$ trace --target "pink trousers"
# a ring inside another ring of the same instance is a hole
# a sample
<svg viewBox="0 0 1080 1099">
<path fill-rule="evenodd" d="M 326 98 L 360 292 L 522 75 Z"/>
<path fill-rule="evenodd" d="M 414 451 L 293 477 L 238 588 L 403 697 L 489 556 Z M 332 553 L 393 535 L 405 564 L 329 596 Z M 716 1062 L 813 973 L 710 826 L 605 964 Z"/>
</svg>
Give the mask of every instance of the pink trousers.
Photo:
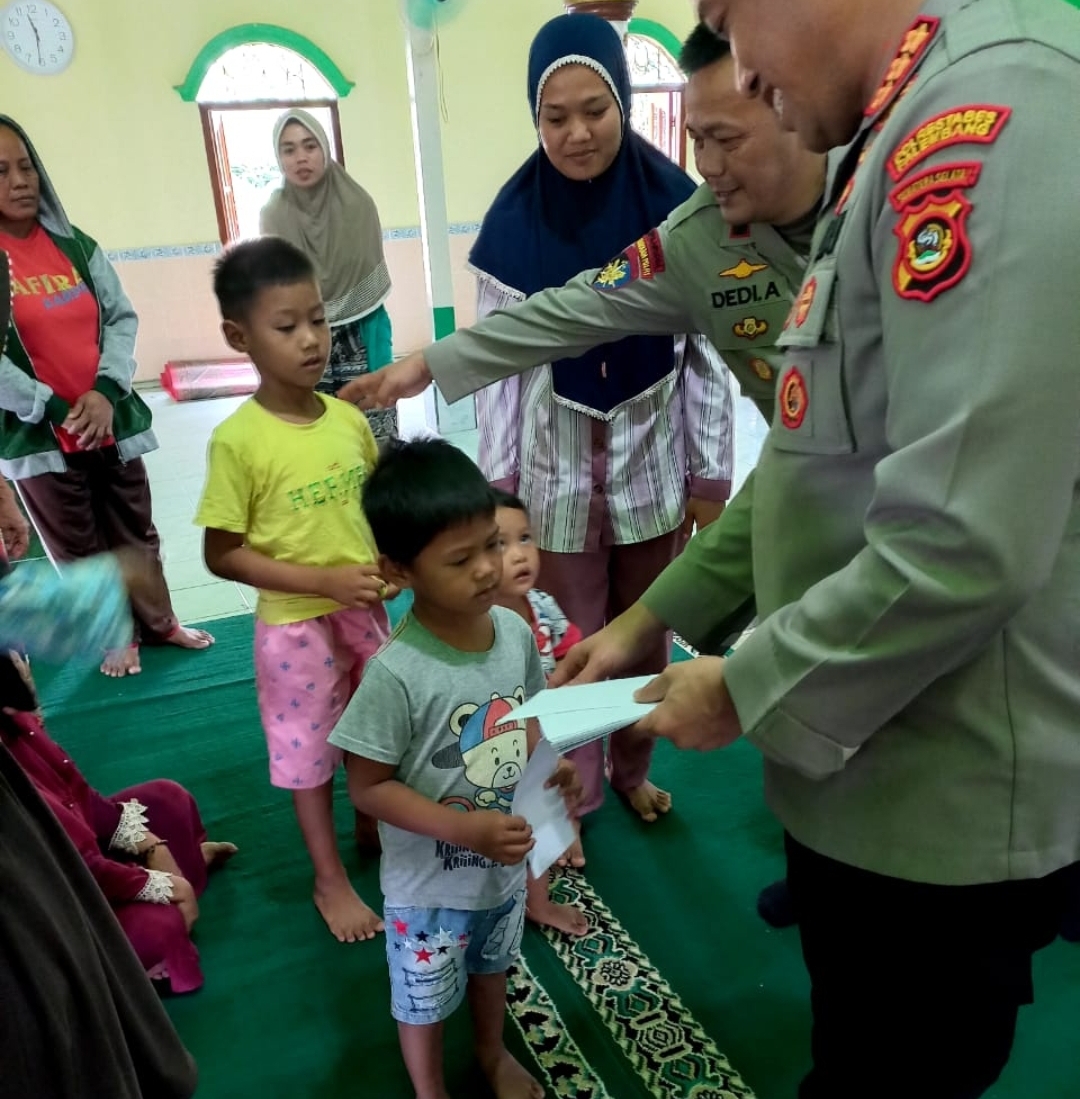
<svg viewBox="0 0 1080 1099">
<path fill-rule="evenodd" d="M 539 587 L 553 596 L 569 619 L 587 636 L 595 633 L 637 601 L 658 575 L 680 552 L 685 541 L 679 530 L 641 543 L 625 545 L 602 545 L 596 552 L 556 553 L 541 551 Z M 603 801 L 605 773 L 609 773 L 613 788 L 621 792 L 631 791 L 647 780 L 654 742 L 615 733 L 609 739 L 610 764 L 605 756 L 605 741 L 597 741 L 569 753 L 579 771 L 585 792 L 577 814 L 581 817 L 599 808 Z M 624 673 L 628 676 L 657 674 L 669 664 L 672 637 L 668 633 L 638 665 Z"/>
</svg>

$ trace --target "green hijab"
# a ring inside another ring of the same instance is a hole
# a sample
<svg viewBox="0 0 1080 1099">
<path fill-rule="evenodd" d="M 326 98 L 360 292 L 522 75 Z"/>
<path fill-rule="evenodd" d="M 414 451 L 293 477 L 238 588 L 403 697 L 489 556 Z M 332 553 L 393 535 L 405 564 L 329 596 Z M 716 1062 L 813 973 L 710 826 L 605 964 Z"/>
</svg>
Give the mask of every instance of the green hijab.
<svg viewBox="0 0 1080 1099">
<path fill-rule="evenodd" d="M 382 305 L 392 288 L 383 252 L 382 233 L 377 207 L 369 194 L 332 158 L 326 134 L 319 122 L 306 111 L 293 109 L 282 115 L 275 125 L 273 139 L 278 163 L 281 168 L 280 142 L 283 130 L 290 122 L 297 122 L 314 136 L 322 149 L 327 171 L 312 187 L 302 188 L 286 182 L 272 196 L 260 215 L 261 232 L 281 236 L 303 250 L 315 265 L 330 324 L 366 316 Z"/>
</svg>

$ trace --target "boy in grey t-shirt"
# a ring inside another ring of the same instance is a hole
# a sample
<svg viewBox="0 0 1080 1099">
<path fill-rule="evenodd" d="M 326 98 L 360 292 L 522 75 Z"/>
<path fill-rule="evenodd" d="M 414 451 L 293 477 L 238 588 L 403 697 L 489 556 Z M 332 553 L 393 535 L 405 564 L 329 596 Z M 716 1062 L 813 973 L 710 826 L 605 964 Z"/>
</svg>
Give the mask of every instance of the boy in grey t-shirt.
<svg viewBox="0 0 1080 1099">
<path fill-rule="evenodd" d="M 365 484 L 363 506 L 380 552 L 380 573 L 389 583 L 414 590 L 414 605 L 382 650 L 368 662 L 362 682 L 329 740 L 345 751 L 349 790 L 356 808 L 378 819 L 383 848 L 381 871 L 392 1005 L 405 1061 L 419 1099 L 443 1096 L 442 1023 L 468 995 L 474 1020 L 477 1057 L 496 1095 L 542 1096 L 544 1090 L 508 1052 L 503 1042 L 507 970 L 517 957 L 523 927 L 527 853 L 534 843 L 527 823 L 509 813 L 514 789 L 540 733 L 535 722 L 494 724 L 546 684 L 533 633 L 518 615 L 494 605 L 503 567 L 494 494 L 471 459 L 442 439 L 404 443 L 392 442 Z M 573 765 L 563 761 L 551 780 L 573 806 L 581 789 Z"/>
</svg>

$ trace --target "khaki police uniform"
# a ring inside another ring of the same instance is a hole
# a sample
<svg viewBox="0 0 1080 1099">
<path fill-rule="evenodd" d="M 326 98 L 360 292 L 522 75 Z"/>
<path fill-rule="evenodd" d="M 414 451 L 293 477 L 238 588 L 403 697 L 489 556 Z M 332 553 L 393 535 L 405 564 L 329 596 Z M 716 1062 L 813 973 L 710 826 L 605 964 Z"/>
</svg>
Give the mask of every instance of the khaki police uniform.
<svg viewBox="0 0 1080 1099">
<path fill-rule="evenodd" d="M 776 413 L 756 470 L 752 524 L 753 580 L 761 623 L 725 663 L 725 677 L 746 735 L 766 756 L 766 798 L 788 831 L 789 875 L 814 990 L 814 1067 L 800 1097 L 896 1096 L 975 1097 L 993 1082 L 1009 1054 L 1018 1005 L 1031 997 L 1031 953 L 1055 935 L 1064 874 L 1080 857 L 1080 313 L 1080 204 L 1075 193 L 1080 141 L 1080 14 L 1063 3 L 1022 0 L 930 0 L 905 37 L 854 143 L 835 158 L 807 272 L 782 336 Z M 708 579 L 680 560 L 663 577 L 708 613 Z M 668 619 L 661 590 L 645 600 Z"/>
<path fill-rule="evenodd" d="M 555 353 L 571 358 L 616 337 L 687 332 L 704 334 L 718 350 L 746 396 L 754 400 L 768 420 L 771 415 L 777 365 L 775 343 L 791 304 L 793 289 L 801 283 L 810 238 L 788 242 L 773 226 L 761 225 L 733 228 L 726 224 L 707 185 L 703 185 L 653 231 L 648 249 L 632 245 L 603 268 L 583 272 L 561 287 L 545 289 L 511 308 L 491 313 L 475 327 L 463 329 L 425 349 L 425 360 L 444 397 L 451 402 L 494 382 L 550 361 Z M 647 268 L 638 258 L 644 253 L 651 258 Z"/>
<path fill-rule="evenodd" d="M 1080 277 L 1080 208 L 1073 189 L 1080 146 L 1080 111 L 1059 112 L 1063 104 L 1080 104 L 1080 17 L 1065 5 L 1003 0 L 938 1 L 944 18 L 907 84 L 863 128 L 865 159 L 844 195 L 861 151 L 856 145 L 838 166 L 806 279 L 784 334 L 777 411 L 757 469 L 753 530 L 758 610 L 767 620 L 730 659 L 727 678 L 746 732 L 769 756 L 769 798 L 792 833 L 815 849 L 852 864 L 919 881 L 959 884 L 1041 876 L 1080 858 L 1080 652 L 1080 511 L 1075 496 L 1080 466 L 1080 373 L 1075 362 L 1080 326 L 1075 296 Z"/>
</svg>

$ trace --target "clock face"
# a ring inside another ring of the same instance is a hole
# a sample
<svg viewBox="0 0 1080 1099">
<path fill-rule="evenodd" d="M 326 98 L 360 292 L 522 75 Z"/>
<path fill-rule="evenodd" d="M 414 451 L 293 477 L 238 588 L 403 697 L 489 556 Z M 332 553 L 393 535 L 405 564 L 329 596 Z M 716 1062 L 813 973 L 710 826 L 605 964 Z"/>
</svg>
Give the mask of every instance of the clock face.
<svg viewBox="0 0 1080 1099">
<path fill-rule="evenodd" d="M 0 10 L 0 41 L 16 63 L 29 72 L 45 75 L 57 73 L 65 69 L 73 57 L 74 43 L 72 31 L 68 21 L 55 5 L 34 0 L 17 0 Z"/>
</svg>

